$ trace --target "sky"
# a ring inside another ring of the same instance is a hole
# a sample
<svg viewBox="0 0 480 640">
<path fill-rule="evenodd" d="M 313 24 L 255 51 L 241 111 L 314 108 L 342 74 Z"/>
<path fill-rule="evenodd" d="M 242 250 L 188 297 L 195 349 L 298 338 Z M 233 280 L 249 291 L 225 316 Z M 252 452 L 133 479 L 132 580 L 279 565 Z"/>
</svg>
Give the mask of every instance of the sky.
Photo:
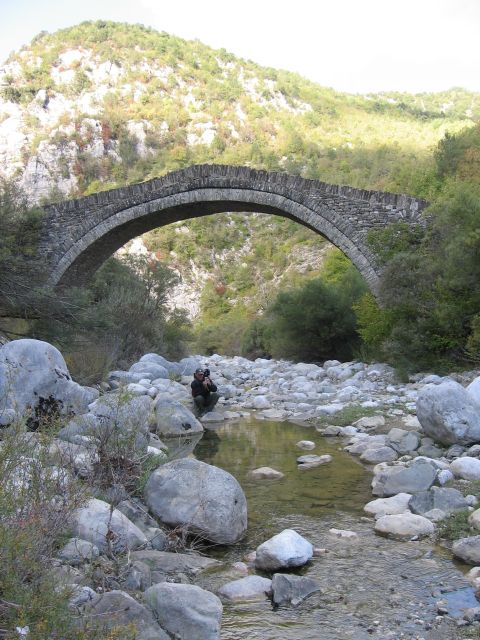
<svg viewBox="0 0 480 640">
<path fill-rule="evenodd" d="M 10 52 L 26 44 L 43 29 L 50 32 L 88 20 L 101 19 L 143 24 L 188 39 L 196 39 L 215 48 L 223 48 L 239 56 L 267 66 L 295 71 L 324 86 L 353 93 L 388 91 L 422 92 L 441 91 L 457 86 L 480 92 L 480 0 L 236 0 L 44 0 L 0 0 L 0 61 L 4 61 Z"/>
</svg>

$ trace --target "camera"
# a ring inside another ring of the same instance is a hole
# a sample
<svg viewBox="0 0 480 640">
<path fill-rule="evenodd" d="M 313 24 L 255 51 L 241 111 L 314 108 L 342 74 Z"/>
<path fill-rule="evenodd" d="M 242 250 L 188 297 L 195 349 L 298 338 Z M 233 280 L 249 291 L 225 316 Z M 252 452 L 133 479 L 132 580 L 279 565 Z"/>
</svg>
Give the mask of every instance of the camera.
<svg viewBox="0 0 480 640">
<path fill-rule="evenodd" d="M 205 368 L 204 371 L 204 378 L 209 377 L 210 375 L 210 370 L 207 368 Z"/>
</svg>

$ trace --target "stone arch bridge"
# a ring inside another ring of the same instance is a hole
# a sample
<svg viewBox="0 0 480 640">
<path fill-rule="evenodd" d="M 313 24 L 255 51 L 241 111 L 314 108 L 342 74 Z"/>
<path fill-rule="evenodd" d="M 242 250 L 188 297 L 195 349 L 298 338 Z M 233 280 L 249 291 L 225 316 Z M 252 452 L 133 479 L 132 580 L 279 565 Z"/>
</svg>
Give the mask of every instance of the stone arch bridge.
<svg viewBox="0 0 480 640">
<path fill-rule="evenodd" d="M 283 173 L 261 171 L 239 166 L 197 165 L 142 183 L 98 193 L 82 198 L 46 206 L 39 250 L 44 263 L 47 283 L 52 287 L 84 284 L 104 261 L 129 240 L 154 228 L 187 219 L 221 212 L 248 211 L 280 215 L 299 222 L 326 238 L 348 256 L 365 278 L 372 292 L 377 293 L 380 270 L 367 244 L 367 231 L 401 221 L 411 224 L 423 224 L 422 211 L 428 203 L 408 196 L 356 189 L 328 184 Z"/>
</svg>

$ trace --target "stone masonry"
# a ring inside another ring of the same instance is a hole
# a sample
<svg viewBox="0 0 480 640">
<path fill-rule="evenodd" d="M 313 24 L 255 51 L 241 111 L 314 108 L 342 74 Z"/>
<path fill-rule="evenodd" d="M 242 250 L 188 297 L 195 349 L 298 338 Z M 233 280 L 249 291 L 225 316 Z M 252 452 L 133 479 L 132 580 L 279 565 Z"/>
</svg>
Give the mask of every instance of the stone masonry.
<svg viewBox="0 0 480 640">
<path fill-rule="evenodd" d="M 45 278 L 51 287 L 85 283 L 104 261 L 129 240 L 150 230 L 174 222 L 220 212 L 251 211 L 280 215 L 297 221 L 321 234 L 347 255 L 363 275 L 373 293 L 377 293 L 380 271 L 367 244 L 367 231 L 401 221 L 410 224 L 424 224 L 422 212 L 427 202 L 403 195 L 362 190 L 343 186 L 332 185 L 283 173 L 261 171 L 239 166 L 197 165 L 146 182 L 94 194 L 87 197 L 46 206 L 43 232 L 39 248 L 46 265 Z"/>
</svg>

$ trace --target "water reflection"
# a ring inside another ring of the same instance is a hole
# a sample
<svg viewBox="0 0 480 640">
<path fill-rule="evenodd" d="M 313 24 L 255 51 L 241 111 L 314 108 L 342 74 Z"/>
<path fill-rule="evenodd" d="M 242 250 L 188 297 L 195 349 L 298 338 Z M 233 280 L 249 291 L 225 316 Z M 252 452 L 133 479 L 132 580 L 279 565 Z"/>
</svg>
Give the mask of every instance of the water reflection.
<svg viewBox="0 0 480 640">
<path fill-rule="evenodd" d="M 286 423 L 251 420 L 223 425 L 214 432 L 206 432 L 193 453 L 199 459 L 227 470 L 235 476 L 246 493 L 249 512 L 249 533 L 238 545 L 209 552 L 229 563 L 238 560 L 268 538 L 286 528 L 294 528 L 311 541 L 314 546 L 326 548 L 326 553 L 297 571 L 319 582 L 322 592 L 312 595 L 298 607 L 282 607 L 274 611 L 270 601 L 244 604 L 224 604 L 221 640 L 364 640 L 373 637 L 383 640 L 456 638 L 455 633 L 426 632 L 422 624 L 432 624 L 436 615 L 435 599 L 431 596 L 440 584 L 445 591 L 463 590 L 467 585 L 462 575 L 453 565 L 448 554 L 436 552 L 428 541 L 401 543 L 375 536 L 372 521 L 363 519 L 363 505 L 372 498 L 370 486 L 371 474 L 353 458 L 342 451 L 338 439 L 322 438 L 315 430 Z M 295 445 L 304 438 L 316 442 L 315 454 L 332 454 L 332 462 L 313 469 L 299 470 L 295 459 L 304 452 Z M 254 481 L 248 478 L 248 471 L 262 466 L 270 466 L 284 473 L 285 477 L 278 481 Z M 221 572 L 199 577 L 198 584 L 214 592 L 232 578 Z M 331 527 L 354 530 L 359 535 L 353 540 L 338 539 L 328 532 Z"/>
<path fill-rule="evenodd" d="M 280 516 L 295 515 L 319 518 L 341 511 L 360 513 L 364 503 L 370 499 L 370 474 L 350 456 L 341 449 L 337 440 L 323 438 L 315 430 L 286 423 L 259 421 L 252 419 L 222 426 L 214 431 L 207 431 L 193 453 L 199 459 L 229 471 L 240 483 L 246 494 L 249 512 L 249 535 L 256 537 L 258 527 L 263 537 L 271 529 L 272 533 L 276 533 L 274 519 Z M 316 442 L 315 454 L 332 454 L 332 462 L 307 470 L 299 470 L 296 459 L 305 452 L 296 446 L 297 441 L 308 439 Z M 266 465 L 284 473 L 284 478 L 276 481 L 254 481 L 247 476 L 250 470 Z"/>
</svg>

